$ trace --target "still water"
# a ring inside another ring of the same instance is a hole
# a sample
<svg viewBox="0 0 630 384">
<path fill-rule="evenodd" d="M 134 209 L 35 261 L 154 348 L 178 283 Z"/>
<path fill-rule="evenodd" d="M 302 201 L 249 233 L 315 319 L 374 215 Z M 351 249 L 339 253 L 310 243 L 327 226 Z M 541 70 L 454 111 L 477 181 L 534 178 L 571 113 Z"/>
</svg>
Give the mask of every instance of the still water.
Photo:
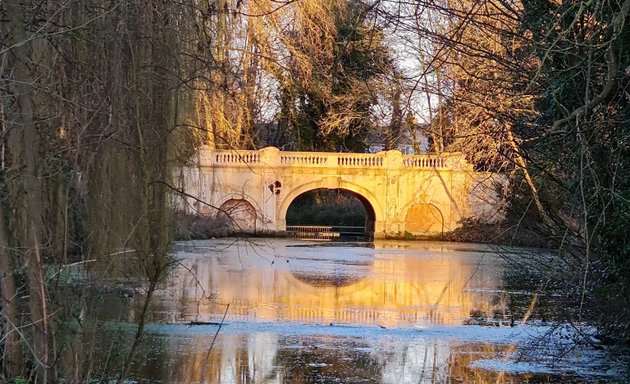
<svg viewBox="0 0 630 384">
<path fill-rule="evenodd" d="M 523 265 L 522 260 L 543 257 L 534 250 L 498 249 L 476 244 L 378 241 L 371 243 L 342 244 L 276 239 L 221 239 L 178 243 L 176 247 L 177 267 L 156 294 L 145 339 L 132 372 L 133 378 L 153 382 L 177 383 L 402 383 L 564 381 L 624 382 L 626 360 L 612 356 L 604 349 L 573 345 L 572 341 L 573 327 L 552 327 L 546 322 L 553 312 L 553 300 L 537 300 L 526 280 L 512 280 L 513 271 Z M 140 294 L 127 299 L 105 303 L 95 316 L 100 323 L 94 371 L 106 372 L 116 366 L 123 353 L 114 353 L 131 338 L 142 303 Z"/>
</svg>

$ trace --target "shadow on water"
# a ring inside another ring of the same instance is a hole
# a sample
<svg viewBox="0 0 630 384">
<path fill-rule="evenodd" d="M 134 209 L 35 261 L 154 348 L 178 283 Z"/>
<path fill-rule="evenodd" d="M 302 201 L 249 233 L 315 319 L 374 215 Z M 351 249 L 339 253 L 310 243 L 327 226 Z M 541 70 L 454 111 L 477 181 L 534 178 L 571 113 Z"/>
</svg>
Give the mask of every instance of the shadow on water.
<svg viewBox="0 0 630 384">
<path fill-rule="evenodd" d="M 205 370 L 207 383 L 281 383 L 372 382 L 387 383 L 450 382 L 508 382 L 610 379 L 618 372 L 604 350 L 583 350 L 552 362 L 549 358 L 561 350 L 531 342 L 551 329 L 539 315 L 551 316 L 551 311 L 542 310 L 533 313 L 526 327 L 517 326 L 533 295 L 530 286 L 519 287 L 506 271 L 506 258 L 487 246 L 432 242 L 321 243 L 282 239 L 243 241 L 221 240 L 177 244 L 177 255 L 181 265 L 156 293 L 143 346 L 133 369 L 134 377 L 173 383 L 197 383 Z M 92 341 L 94 372 L 103 376 L 113 375 L 134 332 L 133 324 L 141 308 L 142 295 L 126 296 L 106 294 L 92 301 L 94 311 L 87 311 L 80 336 Z M 226 321 L 211 352 L 207 350 L 217 329 L 216 325 L 190 326 L 190 321 L 204 324 L 219 322 L 228 303 L 230 305 Z M 572 369 L 572 364 L 579 364 L 580 369 Z"/>
</svg>

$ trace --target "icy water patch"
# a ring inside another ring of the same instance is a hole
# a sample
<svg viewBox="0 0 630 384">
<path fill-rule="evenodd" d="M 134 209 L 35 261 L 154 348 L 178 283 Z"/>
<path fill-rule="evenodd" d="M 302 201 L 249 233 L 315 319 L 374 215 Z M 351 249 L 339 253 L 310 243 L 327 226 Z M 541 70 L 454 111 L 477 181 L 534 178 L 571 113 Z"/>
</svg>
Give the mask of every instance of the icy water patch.
<svg viewBox="0 0 630 384">
<path fill-rule="evenodd" d="M 560 343 L 564 348 L 553 351 L 548 347 L 537 347 L 540 337 L 553 337 L 554 331 L 550 326 L 497 327 L 479 326 L 432 326 L 425 328 L 401 328 L 387 329 L 358 325 L 287 324 L 273 323 L 230 322 L 224 324 L 211 348 L 211 341 L 217 333 L 218 325 L 148 324 L 143 359 L 134 368 L 139 378 L 177 383 L 193 383 L 201 381 L 203 371 L 205 381 L 211 383 L 250 382 L 254 383 L 333 382 L 351 383 L 496 382 L 559 382 L 624 382 L 624 370 L 628 361 L 611 361 L 606 350 L 574 345 L 565 339 Z M 132 333 L 133 327 L 112 324 L 106 328 L 124 333 Z"/>
</svg>

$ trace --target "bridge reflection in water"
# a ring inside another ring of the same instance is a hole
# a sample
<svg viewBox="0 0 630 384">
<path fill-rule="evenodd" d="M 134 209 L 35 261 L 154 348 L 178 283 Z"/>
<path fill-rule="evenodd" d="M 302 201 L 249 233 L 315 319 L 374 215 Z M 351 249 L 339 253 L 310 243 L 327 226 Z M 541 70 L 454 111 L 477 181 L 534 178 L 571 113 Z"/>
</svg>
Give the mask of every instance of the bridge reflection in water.
<svg viewBox="0 0 630 384">
<path fill-rule="evenodd" d="M 214 321 L 221 317 L 226 304 L 230 304 L 228 319 L 251 321 L 274 321 L 279 320 L 306 323 L 351 323 L 390 326 L 416 326 L 424 324 L 461 324 L 468 319 L 471 313 L 496 313 L 497 307 L 487 302 L 487 293 L 501 285 L 501 270 L 499 266 L 484 265 L 493 272 L 476 273 L 484 252 L 459 252 L 458 257 L 438 243 L 425 243 L 420 250 L 392 249 L 392 243 L 377 243 L 375 248 L 320 246 L 290 246 L 290 242 L 274 241 L 274 247 L 254 246 L 246 242 L 206 256 L 207 249 L 199 248 L 190 253 L 182 252 L 184 268 L 178 271 L 169 283 L 169 292 L 179 296 L 178 300 L 164 301 L 164 313 L 174 314 L 170 321 L 202 320 Z M 216 294 L 216 300 L 203 300 L 209 293 Z"/>
<path fill-rule="evenodd" d="M 219 321 L 229 303 L 227 322 L 209 356 L 207 367 L 203 369 L 211 334 L 192 334 L 170 338 L 168 350 L 180 351 L 172 356 L 167 381 L 198 382 L 202 371 L 206 373 L 206 382 L 244 383 L 307 382 L 328 377 L 349 381 L 374 380 L 391 383 L 440 381 L 448 377 L 466 375 L 470 353 L 481 357 L 499 353 L 502 347 L 468 342 L 456 355 L 450 342 L 438 339 L 419 339 L 420 333 L 413 333 L 405 338 L 383 336 L 371 337 L 369 329 L 385 332 L 393 328 L 400 330 L 440 325 L 461 325 L 470 319 L 471 314 L 495 315 L 505 310 L 495 292 L 501 285 L 502 269 L 499 260 L 467 245 L 454 250 L 438 243 L 377 243 L 372 247 L 300 246 L 287 240 L 275 240 L 269 245 L 255 245 L 244 241 L 225 249 L 226 242 L 203 243 L 183 248 L 177 253 L 184 265 L 169 282 L 166 290 L 159 291 L 153 319 L 170 322 L 195 321 Z M 257 331 L 234 331 L 235 324 L 285 324 L 297 334 L 274 328 Z M 358 330 L 359 336 L 345 335 L 346 330 Z M 211 293 L 217 296 L 212 300 L 207 299 Z"/>
</svg>

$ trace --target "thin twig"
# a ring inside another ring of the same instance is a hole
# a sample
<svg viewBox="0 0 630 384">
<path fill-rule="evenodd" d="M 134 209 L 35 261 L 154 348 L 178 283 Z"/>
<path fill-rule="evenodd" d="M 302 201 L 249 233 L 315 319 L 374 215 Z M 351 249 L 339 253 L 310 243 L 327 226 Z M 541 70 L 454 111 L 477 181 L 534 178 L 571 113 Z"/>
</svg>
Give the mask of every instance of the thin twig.
<svg viewBox="0 0 630 384">
<path fill-rule="evenodd" d="M 215 333 L 210 346 L 207 352 L 202 369 L 201 375 L 201 379 L 200 383 L 205 384 L 205 378 L 207 370 L 208 362 L 212 349 L 215 343 L 217 337 L 224 323 L 230 304 L 228 304 L 230 303 L 226 304 L 226 308 L 221 321 L 217 330 Z"/>
</svg>

